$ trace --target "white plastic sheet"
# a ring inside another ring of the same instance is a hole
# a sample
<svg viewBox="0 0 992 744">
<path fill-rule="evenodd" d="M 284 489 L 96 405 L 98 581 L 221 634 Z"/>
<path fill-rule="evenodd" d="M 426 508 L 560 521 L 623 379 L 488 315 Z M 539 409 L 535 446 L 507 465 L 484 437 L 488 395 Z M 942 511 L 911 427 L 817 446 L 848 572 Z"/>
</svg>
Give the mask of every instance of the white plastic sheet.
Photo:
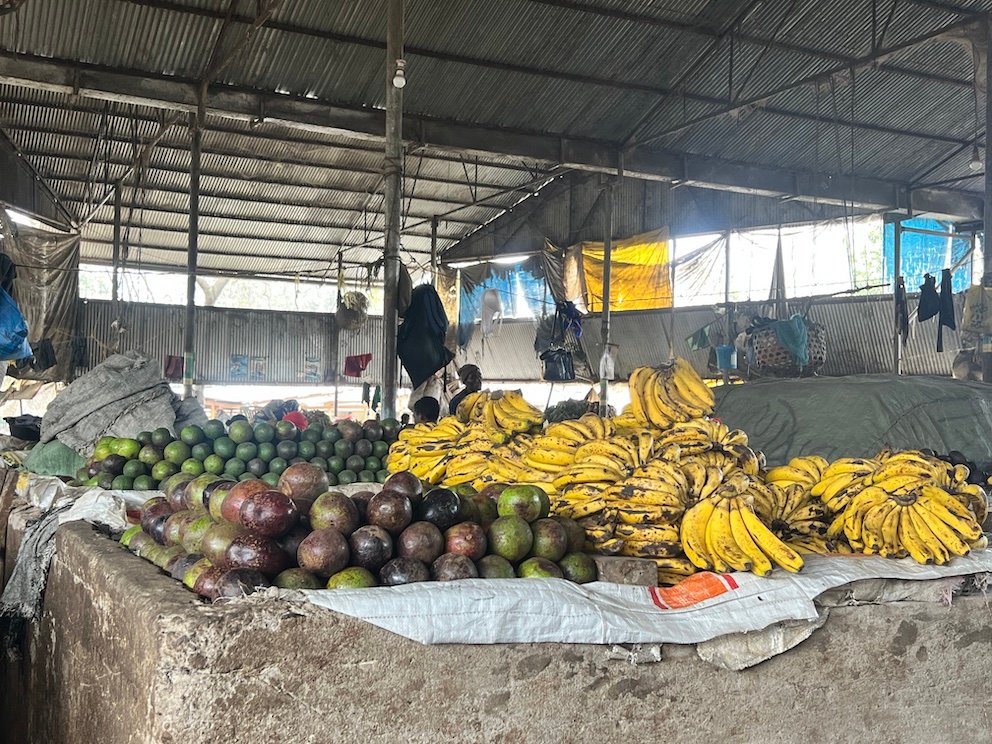
<svg viewBox="0 0 992 744">
<path fill-rule="evenodd" d="M 883 578 L 919 580 L 992 572 L 992 550 L 956 559 L 946 566 L 922 566 L 908 559 L 896 561 L 870 556 L 853 557 L 809 556 L 803 573 L 795 575 L 779 571 L 765 579 L 748 573 L 720 574 L 700 573 L 671 589 L 596 583 L 580 585 L 557 579 L 463 580 L 355 590 L 314 590 L 303 592 L 310 602 L 367 622 L 424 644 L 454 643 L 477 644 L 555 642 L 583 644 L 654 643 L 690 644 L 703 642 L 725 634 L 755 631 L 785 620 L 814 620 L 818 614 L 813 600 L 824 591 L 858 580 Z"/>
</svg>

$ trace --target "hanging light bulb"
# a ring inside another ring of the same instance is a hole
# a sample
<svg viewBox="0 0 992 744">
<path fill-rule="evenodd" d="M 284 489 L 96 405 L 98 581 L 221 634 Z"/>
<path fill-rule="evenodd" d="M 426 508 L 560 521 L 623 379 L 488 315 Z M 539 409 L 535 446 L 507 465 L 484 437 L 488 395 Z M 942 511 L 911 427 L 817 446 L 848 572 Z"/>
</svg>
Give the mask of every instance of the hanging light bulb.
<svg viewBox="0 0 992 744">
<path fill-rule="evenodd" d="M 393 86 L 401 90 L 406 85 L 405 66 L 406 63 L 404 59 L 396 59 L 396 70 L 392 80 Z"/>
<path fill-rule="evenodd" d="M 973 147 L 971 160 L 969 164 L 969 169 L 975 172 L 982 170 L 983 165 L 978 146 L 976 145 Z"/>
</svg>

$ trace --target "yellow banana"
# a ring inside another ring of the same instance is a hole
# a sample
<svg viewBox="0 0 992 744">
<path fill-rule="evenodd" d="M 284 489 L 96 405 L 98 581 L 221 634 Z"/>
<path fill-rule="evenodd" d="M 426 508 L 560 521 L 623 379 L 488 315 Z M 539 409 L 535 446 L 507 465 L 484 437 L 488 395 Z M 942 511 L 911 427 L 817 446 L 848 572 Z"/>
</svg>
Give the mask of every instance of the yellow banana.
<svg viewBox="0 0 992 744">
<path fill-rule="evenodd" d="M 733 539 L 730 521 L 731 500 L 723 499 L 715 508 L 707 524 L 706 542 L 707 548 L 723 562 L 736 571 L 746 571 L 752 569 L 753 563 Z"/>
<path fill-rule="evenodd" d="M 675 525 L 683 512 L 682 508 L 677 509 L 671 506 L 655 506 L 643 504 L 627 504 L 617 509 L 618 523 L 633 525 L 651 525 L 670 524 Z"/>
<path fill-rule="evenodd" d="M 911 523 L 919 537 L 933 556 L 934 563 L 938 565 L 942 565 L 948 561 L 950 557 L 949 551 L 929 527 L 926 521 L 923 517 L 917 510 L 917 504 L 913 503 L 906 511 L 909 513 Z"/>
<path fill-rule="evenodd" d="M 653 558 L 659 570 L 674 575 L 683 577 L 691 575 L 697 572 L 697 569 L 691 562 L 684 558 L 674 557 L 670 558 Z"/>
<path fill-rule="evenodd" d="M 941 489 L 925 486 L 921 501 L 925 510 L 945 524 L 956 533 L 965 541 L 977 540 L 982 534 L 981 528 L 967 509 Z M 954 507 L 948 507 L 951 503 Z"/>
<path fill-rule="evenodd" d="M 769 559 L 786 570 L 792 572 L 797 572 L 801 570 L 804 564 L 802 557 L 794 550 L 777 538 L 758 518 L 750 508 L 743 504 L 740 508 L 740 513 L 747 531 L 752 537 L 754 542 Z"/>
<path fill-rule="evenodd" d="M 574 519 L 578 519 L 601 512 L 607 507 L 606 502 L 601 499 L 590 499 L 582 502 L 574 501 L 566 501 L 562 500 L 553 502 L 552 509 L 553 513 Z"/>
<path fill-rule="evenodd" d="M 932 503 L 927 505 L 919 500 L 910 507 L 916 512 L 933 534 L 948 551 L 954 555 L 961 556 L 967 555 L 970 551 L 968 544 L 961 539 L 955 531 L 939 517 L 934 514 L 928 507 L 932 507 Z"/>
<path fill-rule="evenodd" d="M 628 380 L 628 387 L 630 394 L 630 400 L 631 414 L 640 422 L 649 422 L 642 400 L 642 392 L 644 384 L 643 380 L 652 373 L 651 367 L 639 367 L 632 372 Z"/>
<path fill-rule="evenodd" d="M 696 566 L 703 569 L 713 569 L 713 562 L 706 549 L 706 525 L 715 507 L 715 499 L 702 499 L 685 513 L 680 528 L 680 536 L 683 550 L 687 558 Z"/>
<path fill-rule="evenodd" d="M 899 516 L 898 535 L 899 542 L 916 562 L 926 565 L 934 563 L 934 554 L 920 537 L 913 524 L 910 509 L 902 509 Z"/>
<path fill-rule="evenodd" d="M 883 557 L 899 558 L 905 555 L 906 549 L 901 543 L 899 539 L 899 526 L 902 513 L 905 507 L 897 503 L 896 507 L 888 513 L 881 526 L 882 546 L 880 553 Z"/>
</svg>

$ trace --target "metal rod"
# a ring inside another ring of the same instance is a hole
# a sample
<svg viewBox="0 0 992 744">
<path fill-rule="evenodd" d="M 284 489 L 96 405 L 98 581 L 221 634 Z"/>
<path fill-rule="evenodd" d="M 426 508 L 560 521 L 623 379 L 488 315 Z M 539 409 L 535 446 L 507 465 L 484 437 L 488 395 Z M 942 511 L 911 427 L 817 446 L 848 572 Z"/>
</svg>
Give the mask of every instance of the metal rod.
<svg viewBox="0 0 992 744">
<path fill-rule="evenodd" d="M 603 227 L 604 237 L 604 248 L 602 290 L 601 336 L 603 359 L 610 353 L 611 333 L 611 284 L 612 262 L 613 206 L 613 183 L 609 182 L 606 187 L 604 194 L 604 223 Z M 605 374 L 606 370 L 601 361 L 600 378 L 600 395 L 599 408 L 600 416 L 608 416 L 609 376 Z M 618 181 L 622 176 L 617 176 Z"/>
<path fill-rule="evenodd" d="M 342 372 L 341 353 L 340 329 L 335 322 L 335 345 L 334 374 L 334 416 L 336 420 L 339 416 L 339 397 L 340 383 Z M 344 282 L 343 254 L 339 252 L 337 258 L 337 277 L 336 304 L 337 308 L 341 308 Z"/>
<path fill-rule="evenodd" d="M 989 154 L 992 150 L 987 141 L 984 186 L 984 223 L 983 266 L 982 287 L 992 286 L 992 251 L 989 238 L 992 233 L 992 168 L 988 167 Z M 986 17 L 985 27 L 986 35 L 986 80 L 992 80 L 992 45 L 992 14 Z M 992 353 L 982 352 L 981 357 L 983 383 L 992 383 Z M 985 130 L 989 132 L 989 126 L 992 121 L 992 95 L 986 95 Z M 985 336 L 981 340 L 984 349 Z"/>
<path fill-rule="evenodd" d="M 113 267 L 112 280 L 112 300 L 115 304 L 115 313 L 116 311 L 116 304 L 119 300 L 119 273 L 121 253 L 121 215 L 122 209 L 120 188 L 115 190 L 114 209 L 113 246 L 112 263 Z"/>
<path fill-rule="evenodd" d="M 193 383 L 195 379 L 196 356 L 195 351 L 195 299 L 199 226 L 200 167 L 202 134 L 200 117 L 195 114 L 191 116 L 192 141 L 190 161 L 190 204 L 187 264 L 187 296 L 184 337 L 184 359 L 183 376 L 184 398 L 193 398 Z"/>
<path fill-rule="evenodd" d="M 438 277 L 438 264 L 439 260 L 438 243 L 438 225 L 439 221 L 437 216 L 434 216 L 431 221 L 431 274 L 432 282 L 436 288 Z"/>
<path fill-rule="evenodd" d="M 730 302 L 731 272 L 731 262 L 730 251 L 732 231 L 728 230 L 725 234 L 725 307 L 727 318 L 727 344 L 732 344 L 734 336 L 734 324 L 733 311 Z M 723 383 L 728 386 L 730 382 L 730 371 L 726 368 L 722 370 Z"/>
<path fill-rule="evenodd" d="M 893 287 L 894 333 L 893 340 L 893 373 L 897 375 L 901 374 L 902 340 L 900 325 L 899 292 L 901 276 L 901 239 L 902 229 L 901 220 L 897 220 L 894 225 L 893 258 L 894 256 Z"/>
<path fill-rule="evenodd" d="M 403 170 L 402 127 L 402 89 L 393 84 L 394 77 L 400 73 L 398 60 L 403 60 L 404 0 L 387 0 L 386 104 L 386 136 L 384 169 L 385 183 L 385 219 L 386 229 L 384 259 L 384 331 L 382 397 L 382 418 L 394 418 L 396 413 L 397 376 L 397 298 L 400 268 L 399 250 L 400 246 Z"/>
</svg>

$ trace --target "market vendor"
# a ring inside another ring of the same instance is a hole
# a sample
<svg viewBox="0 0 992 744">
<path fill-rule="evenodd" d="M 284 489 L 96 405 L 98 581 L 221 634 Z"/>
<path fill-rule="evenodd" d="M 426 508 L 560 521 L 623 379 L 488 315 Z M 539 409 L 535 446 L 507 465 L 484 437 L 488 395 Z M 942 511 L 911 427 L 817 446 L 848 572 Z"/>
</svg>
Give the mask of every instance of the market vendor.
<svg viewBox="0 0 992 744">
<path fill-rule="evenodd" d="M 454 415 L 458 406 L 465 397 L 469 394 L 481 390 L 483 380 L 480 368 L 473 364 L 468 364 L 461 367 L 457 373 L 463 387 L 451 400 L 449 406 L 449 414 Z"/>
<path fill-rule="evenodd" d="M 437 422 L 440 414 L 440 405 L 438 400 L 432 397 L 422 397 L 413 405 L 413 420 L 415 424 L 429 423 L 432 424 Z"/>
</svg>

